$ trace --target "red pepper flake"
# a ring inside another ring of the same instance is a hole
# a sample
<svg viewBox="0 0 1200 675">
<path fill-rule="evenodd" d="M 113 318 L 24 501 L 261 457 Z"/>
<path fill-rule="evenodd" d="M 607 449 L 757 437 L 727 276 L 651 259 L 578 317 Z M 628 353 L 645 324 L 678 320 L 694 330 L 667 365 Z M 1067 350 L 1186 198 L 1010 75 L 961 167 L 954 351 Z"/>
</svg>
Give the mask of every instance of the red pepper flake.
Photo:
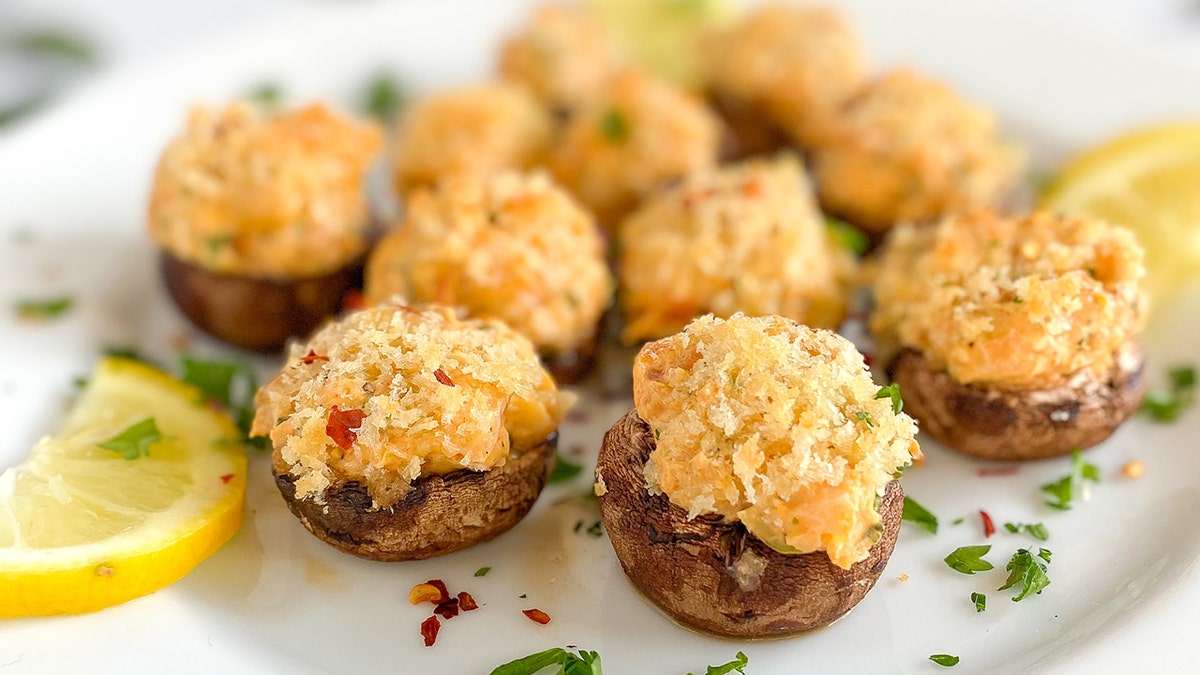
<svg viewBox="0 0 1200 675">
<path fill-rule="evenodd" d="M 343 296 L 341 305 L 343 311 L 351 311 L 365 308 L 368 304 L 364 295 L 359 289 L 350 289 Z"/>
<path fill-rule="evenodd" d="M 317 361 L 329 361 L 329 357 L 324 355 L 317 355 L 311 348 L 307 354 L 300 359 L 302 364 L 309 365 Z"/>
<path fill-rule="evenodd" d="M 464 611 L 471 611 L 478 609 L 478 605 L 473 598 L 468 592 L 464 591 L 457 594 L 458 606 Z"/>
<path fill-rule="evenodd" d="M 426 584 L 433 586 L 439 590 L 440 596 L 436 604 L 440 604 L 450 600 L 451 597 L 444 582 L 439 579 L 433 579 L 426 582 Z"/>
<path fill-rule="evenodd" d="M 424 640 L 425 648 L 434 645 L 441 625 L 436 616 L 431 616 L 421 623 L 421 634 Z"/>
<path fill-rule="evenodd" d="M 995 477 L 1016 475 L 1019 471 L 1019 467 L 1016 464 L 999 467 L 985 467 L 977 470 L 977 477 Z"/>
<path fill-rule="evenodd" d="M 543 611 L 535 608 L 533 609 L 528 609 L 522 610 L 522 613 L 531 620 L 542 625 L 548 624 L 551 620 L 550 616 Z"/>
<path fill-rule="evenodd" d="M 434 371 L 434 375 L 438 382 L 445 386 L 454 387 L 455 384 L 448 374 L 441 368 L 439 368 Z"/>
<path fill-rule="evenodd" d="M 329 414 L 326 433 L 338 446 L 344 449 L 348 449 L 355 443 L 357 436 L 356 430 L 360 428 L 363 420 L 366 416 L 364 412 L 358 409 L 340 410 L 337 406 L 333 406 Z"/>
<path fill-rule="evenodd" d="M 440 615 L 447 620 L 451 619 L 459 614 L 459 600 L 456 598 L 451 598 L 440 603 L 435 607 L 434 612 L 436 615 Z"/>
<path fill-rule="evenodd" d="M 983 526 L 985 538 L 989 538 L 994 535 L 995 531 L 994 523 L 990 515 L 985 510 L 979 510 Z"/>
<path fill-rule="evenodd" d="M 232 479 L 234 478 L 234 474 L 231 473 L 220 476 L 220 479 L 223 484 L 229 484 Z"/>
<path fill-rule="evenodd" d="M 868 368 L 872 366 L 873 360 L 872 354 L 868 352 L 864 352 L 863 355 L 864 363 Z"/>
</svg>

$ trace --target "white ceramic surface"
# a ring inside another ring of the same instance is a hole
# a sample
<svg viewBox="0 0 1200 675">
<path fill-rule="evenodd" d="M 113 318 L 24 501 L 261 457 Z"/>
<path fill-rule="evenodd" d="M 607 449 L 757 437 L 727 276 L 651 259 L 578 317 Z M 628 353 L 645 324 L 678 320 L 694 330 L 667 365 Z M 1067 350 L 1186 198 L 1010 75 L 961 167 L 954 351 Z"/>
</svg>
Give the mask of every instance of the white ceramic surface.
<svg viewBox="0 0 1200 675">
<path fill-rule="evenodd" d="M 375 564 L 340 554 L 304 532 L 274 490 L 264 456 L 253 457 L 246 524 L 235 540 L 170 589 L 93 615 L 0 622 L 0 668 L 6 673 L 153 671 L 479 673 L 509 659 L 552 646 L 575 645 L 601 652 L 607 673 L 681 673 L 728 661 L 739 648 L 750 656 L 749 673 L 837 672 L 842 673 L 937 672 L 927 655 L 947 652 L 963 658 L 955 672 L 1167 672 L 1187 669 L 1200 619 L 1200 577 L 1194 572 L 1200 547 L 1200 411 L 1193 409 L 1174 426 L 1132 421 L 1087 457 L 1104 472 L 1089 501 L 1064 514 L 1044 507 L 1037 487 L 1066 473 L 1067 459 L 1022 466 L 1015 476 L 980 478 L 978 464 L 925 442 L 928 462 L 905 475 L 906 490 L 943 520 L 937 537 L 907 526 L 878 587 L 847 617 L 826 629 L 793 639 L 743 644 L 699 635 L 668 621 L 627 584 L 606 541 L 573 532 L 577 520 L 595 521 L 595 507 L 577 497 L 591 487 L 586 474 L 566 486 L 551 486 L 524 523 L 494 542 L 445 558 L 406 564 Z M 42 325 L 19 323 L 10 311 L 0 312 L 0 467 L 18 462 L 39 436 L 53 432 L 72 390 L 72 377 L 86 373 L 104 346 L 131 346 L 168 361 L 179 335 L 190 336 L 191 351 L 227 355 L 233 353 L 192 331 L 167 300 L 142 225 L 149 179 L 157 154 L 193 101 L 219 102 L 264 80 L 280 81 L 295 100 L 317 95 L 350 104 L 377 67 L 391 66 L 414 91 L 465 82 L 488 73 L 497 36 L 521 18 L 515 3 L 449 0 L 392 6 L 331 3 L 276 17 L 147 67 L 107 75 L 0 143 L 0 303 L 68 293 L 77 303 L 65 319 Z M 1200 73 L 1139 47 L 1117 45 L 1009 8 L 963 7 L 949 0 L 854 0 L 843 3 L 861 29 L 877 67 L 908 62 L 947 79 L 969 96 L 995 109 L 1036 157 L 1049 157 L 1136 124 L 1200 114 Z M 1015 604 L 997 591 L 1008 555 L 1032 540 L 1002 532 L 989 540 L 999 570 L 969 578 L 950 571 L 940 560 L 957 546 L 983 542 L 977 510 L 1003 521 L 1045 522 L 1051 533 L 1051 584 L 1042 595 Z M 1155 384 L 1164 364 L 1200 360 L 1200 288 L 1161 310 L 1147 333 Z M 424 649 L 417 628 L 428 612 L 407 604 L 408 588 L 431 577 L 473 594 L 483 607 L 444 624 L 436 647 Z M 561 448 L 592 464 L 603 430 L 629 407 L 585 392 L 586 420 L 567 425 Z M 1121 478 L 1118 468 L 1133 457 L 1146 463 L 1146 475 L 1136 482 Z M 519 611 L 538 606 L 554 618 L 547 626 L 535 625 Z M 977 615 L 968 598 L 972 591 L 988 592 L 989 609 Z M 265 373 L 277 364 L 259 359 Z"/>
</svg>

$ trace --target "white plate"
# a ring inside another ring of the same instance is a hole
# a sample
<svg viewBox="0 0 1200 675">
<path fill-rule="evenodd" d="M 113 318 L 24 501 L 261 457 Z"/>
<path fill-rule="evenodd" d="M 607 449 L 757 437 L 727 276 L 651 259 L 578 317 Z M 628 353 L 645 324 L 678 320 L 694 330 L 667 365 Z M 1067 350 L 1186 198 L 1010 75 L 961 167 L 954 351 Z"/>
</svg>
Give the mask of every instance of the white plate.
<svg viewBox="0 0 1200 675">
<path fill-rule="evenodd" d="M 1066 473 L 1067 459 L 1022 466 L 1017 476 L 978 478 L 978 464 L 926 443 L 928 462 L 904 477 L 908 492 L 941 517 L 944 529 L 935 537 L 906 525 L 894 556 L 875 590 L 850 615 L 824 631 L 773 642 L 739 643 L 697 635 L 665 619 L 626 583 L 606 540 L 572 532 L 578 519 L 595 520 L 594 507 L 572 497 L 588 490 L 589 478 L 550 488 L 524 523 L 497 541 L 448 557 L 418 563 L 375 564 L 342 555 L 305 533 L 274 491 L 263 456 L 254 457 L 246 526 L 234 541 L 169 590 L 88 616 L 6 621 L 0 627 L 0 663 L 6 673 L 90 670 L 478 673 L 518 656 L 553 646 L 575 645 L 600 651 L 609 674 L 697 672 L 746 651 L 751 673 L 838 672 L 934 672 L 927 655 L 946 652 L 963 658 L 956 672 L 1182 670 L 1190 660 L 1197 619 L 1200 489 L 1200 414 L 1194 409 L 1172 427 L 1134 420 L 1087 457 L 1104 471 L 1090 501 L 1065 514 L 1044 507 L 1037 487 Z M 17 323 L 9 310 L 0 311 L 0 467 L 20 461 L 37 437 L 54 431 L 76 375 L 86 374 L 102 346 L 133 345 L 156 357 L 170 359 L 174 337 L 189 334 L 193 352 L 232 353 L 192 331 L 166 300 L 142 225 L 148 182 L 157 154 L 194 100 L 219 102 L 263 80 L 280 81 L 295 100 L 315 95 L 350 102 L 377 67 L 390 66 L 415 90 L 481 78 L 488 70 L 496 38 L 523 15 L 513 4 L 477 0 L 395 5 L 329 3 L 227 36 L 162 64 L 109 76 L 0 143 L 0 302 L 66 293 L 77 301 L 67 318 L 41 326 Z M 1048 156 L 1136 124 L 1200 112 L 1199 71 L 1168 63 L 1142 48 L 1116 45 L 1010 10 L 943 1 L 846 3 L 878 64 L 911 63 L 934 73 L 995 110 L 1037 156 Z M 1006 559 L 1029 539 L 1001 532 L 990 540 L 999 570 L 969 578 L 950 571 L 940 559 L 959 545 L 983 543 L 977 510 L 1003 521 L 1045 522 L 1051 532 L 1051 584 L 1042 595 L 1015 604 L 998 592 Z M 1192 292 L 1161 313 L 1147 334 L 1155 383 L 1163 365 L 1200 358 L 1200 293 Z M 429 613 L 406 603 L 408 588 L 431 577 L 471 592 L 484 607 L 445 624 L 435 648 L 423 648 L 417 626 Z M 562 446 L 593 462 L 602 429 L 626 410 L 626 402 L 588 404 L 589 423 L 569 425 Z M 1137 482 L 1120 478 L 1119 467 L 1133 457 L 1146 463 L 1146 476 Z M 547 626 L 535 625 L 519 611 L 538 606 L 554 618 Z M 977 615 L 968 599 L 972 591 L 988 591 L 989 610 Z"/>
</svg>

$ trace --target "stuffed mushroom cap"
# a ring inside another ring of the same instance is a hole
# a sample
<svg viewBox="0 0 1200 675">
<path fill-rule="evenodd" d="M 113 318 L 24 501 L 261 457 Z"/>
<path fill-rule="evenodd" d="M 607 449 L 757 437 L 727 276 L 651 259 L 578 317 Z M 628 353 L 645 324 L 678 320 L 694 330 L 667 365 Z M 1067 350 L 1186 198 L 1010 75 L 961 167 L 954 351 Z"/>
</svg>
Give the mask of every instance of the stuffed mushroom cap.
<svg viewBox="0 0 1200 675">
<path fill-rule="evenodd" d="M 546 444 L 572 400 L 557 391 L 529 341 L 501 323 L 458 319 L 445 307 L 419 311 L 399 304 L 361 310 L 321 329 L 305 343 L 293 345 L 281 374 L 258 391 L 252 434 L 271 437 L 274 473 L 290 478 L 296 500 L 325 505 L 328 489 L 340 490 L 350 483 L 364 487 L 372 510 L 386 509 L 403 501 L 420 479 L 463 471 L 486 473 L 508 463 L 513 455 Z"/>
<path fill-rule="evenodd" d="M 852 252 L 832 240 L 813 198 L 807 176 L 799 160 L 791 154 L 771 159 L 760 159 L 690 173 L 679 184 L 650 199 L 619 225 L 618 263 L 621 305 L 625 316 L 624 340 L 632 342 L 663 337 L 680 331 L 692 318 L 710 312 L 726 318 L 737 312 L 753 315 L 779 314 L 817 327 L 836 328 L 845 316 L 850 283 L 858 267 Z"/>
<path fill-rule="evenodd" d="M 737 315 L 726 320 L 707 315 L 694 321 L 681 333 L 643 346 L 634 364 L 634 398 L 637 414 L 652 430 L 656 446 L 643 470 L 647 490 L 663 494 L 691 518 L 709 515 L 742 523 L 748 532 L 777 551 L 796 555 L 823 551 L 837 567 L 846 569 L 867 558 L 882 530 L 879 502 L 899 471 L 920 455 L 914 421 L 880 397 L 860 354 L 848 340 L 831 332 L 813 329 L 778 316 L 753 318 Z"/>
<path fill-rule="evenodd" d="M 365 251 L 370 221 L 363 180 L 382 143 L 378 127 L 349 119 L 319 103 L 275 114 L 238 101 L 218 111 L 200 107 L 192 109 L 185 130 L 168 144 L 156 169 L 149 207 L 148 227 L 151 237 L 170 257 L 215 273 L 274 279 L 312 278 L 327 275 L 355 262 Z"/>
<path fill-rule="evenodd" d="M 592 216 L 543 172 L 528 173 L 506 172 L 488 177 L 466 175 L 446 178 L 433 188 L 415 191 L 409 199 L 403 222 L 381 242 L 368 261 L 365 294 L 371 302 L 381 302 L 397 295 L 419 304 L 431 302 L 462 307 L 472 316 L 498 318 L 530 339 L 542 352 L 561 353 L 577 350 L 595 337 L 599 320 L 610 300 L 613 284 L 605 259 L 603 241 Z"/>
</svg>

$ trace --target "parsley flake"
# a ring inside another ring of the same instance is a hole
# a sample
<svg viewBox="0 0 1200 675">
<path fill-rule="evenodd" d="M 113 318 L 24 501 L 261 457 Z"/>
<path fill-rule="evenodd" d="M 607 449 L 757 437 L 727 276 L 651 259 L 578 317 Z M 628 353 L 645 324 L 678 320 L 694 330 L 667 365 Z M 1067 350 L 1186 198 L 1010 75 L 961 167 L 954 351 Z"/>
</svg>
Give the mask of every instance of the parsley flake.
<svg viewBox="0 0 1200 675">
<path fill-rule="evenodd" d="M 246 92 L 245 98 L 250 101 L 268 109 L 274 109 L 280 106 L 284 97 L 282 87 L 276 83 L 272 82 L 262 82 Z"/>
<path fill-rule="evenodd" d="M 385 123 L 391 122 L 403 106 L 404 102 L 404 97 L 397 83 L 390 73 L 380 72 L 369 83 L 362 106 L 368 114 Z"/>
<path fill-rule="evenodd" d="M 1044 524 L 1040 523 L 1029 524 L 1021 523 L 1016 524 L 1012 523 L 1005 523 L 1004 526 L 1006 530 L 1012 533 L 1017 533 L 1024 532 L 1028 534 L 1039 541 L 1047 541 L 1049 536 L 1048 531 Z"/>
<path fill-rule="evenodd" d="M 748 665 L 748 657 L 744 652 L 738 651 L 735 656 L 734 660 L 728 662 L 717 666 L 707 666 L 705 675 L 728 675 L 735 672 L 745 675 L 744 670 Z M 695 675 L 689 672 L 688 675 Z"/>
<path fill-rule="evenodd" d="M 149 447 L 164 438 L 156 425 L 155 419 L 151 417 L 132 425 L 116 436 L 106 441 L 96 444 L 101 448 L 119 453 L 125 460 L 134 460 L 144 456 L 149 456 Z"/>
<path fill-rule="evenodd" d="M 930 660 L 939 665 L 945 667 L 951 667 L 955 666 L 960 662 L 960 658 L 957 656 L 946 654 L 934 654 L 929 657 Z"/>
<path fill-rule="evenodd" d="M 874 427 L 874 420 L 872 416 L 869 412 L 864 411 L 860 411 L 855 414 L 857 419 L 866 423 L 868 427 Z"/>
<path fill-rule="evenodd" d="M 549 478 L 549 483 L 556 483 L 568 481 L 572 479 L 582 471 L 582 466 L 572 462 L 564 457 L 560 452 L 556 456 L 554 466 L 551 474 Z"/>
<path fill-rule="evenodd" d="M 960 547 L 944 558 L 944 562 L 952 569 L 964 574 L 972 575 L 979 571 L 993 570 L 993 565 L 982 558 L 990 551 L 991 545 L 976 545 Z"/>
<path fill-rule="evenodd" d="M 1062 479 L 1042 486 L 1041 490 L 1049 495 L 1045 503 L 1052 508 L 1060 510 L 1069 510 L 1072 506 L 1076 493 L 1082 486 L 1084 480 L 1100 483 L 1100 475 L 1097 467 L 1083 461 L 1081 453 L 1077 450 L 1073 450 L 1071 456 L 1071 472 Z"/>
<path fill-rule="evenodd" d="M 58 318 L 72 307 L 73 299 L 67 296 L 45 299 L 30 299 L 17 301 L 15 308 L 18 318 L 25 320 L 43 321 Z"/>
<path fill-rule="evenodd" d="M 1050 550 L 1040 549 L 1036 557 L 1027 549 L 1022 548 L 1017 551 L 1010 560 L 1005 569 L 1010 573 L 1004 585 L 996 590 L 1006 590 L 1019 585 L 1020 591 L 1011 599 L 1015 602 L 1034 594 L 1040 594 L 1045 587 L 1049 585 L 1050 581 L 1046 573 L 1047 569 L 1046 563 L 1050 561 Z"/>
<path fill-rule="evenodd" d="M 576 653 L 572 653 L 562 648 L 552 648 L 523 657 L 501 665 L 492 670 L 490 675 L 533 675 L 551 667 L 558 666 L 553 670 L 545 670 L 547 675 L 602 675 L 601 660 L 598 652 L 581 650 Z"/>
<path fill-rule="evenodd" d="M 490 566 L 482 567 L 475 571 L 474 577 L 484 577 L 489 573 L 492 568 Z"/>
<path fill-rule="evenodd" d="M 220 404 L 232 414 L 243 435 L 247 437 L 255 414 L 253 399 L 257 389 L 257 379 L 251 365 L 245 361 L 226 362 L 205 360 L 185 355 L 182 359 L 183 380 L 199 389 L 206 400 Z M 269 444 L 269 439 L 264 437 L 242 439 L 254 448 L 266 448 Z"/>
<path fill-rule="evenodd" d="M 893 413 L 899 415 L 903 409 L 903 401 L 898 382 L 894 382 L 879 389 L 874 398 L 877 399 L 889 398 L 891 401 Z"/>
<path fill-rule="evenodd" d="M 858 256 L 865 254 L 869 247 L 869 239 L 862 231 L 839 219 L 829 216 L 825 216 L 826 231 L 829 238 L 839 245 L 853 252 Z"/>
<path fill-rule="evenodd" d="M 1196 375 L 1194 366 L 1176 366 L 1168 370 L 1169 390 L 1158 389 L 1147 392 L 1141 406 L 1141 411 L 1149 416 L 1152 421 L 1163 423 L 1175 422 L 1184 410 L 1194 404 L 1195 396 Z"/>
<path fill-rule="evenodd" d="M 609 141 L 615 143 L 621 143 L 628 139 L 630 132 L 629 123 L 626 117 L 617 109 L 609 109 L 601 118 L 599 124 L 602 135 Z"/>
<path fill-rule="evenodd" d="M 937 534 L 938 526 L 938 521 L 935 515 L 930 512 L 910 497 L 905 496 L 903 505 L 902 520 L 910 521 L 919 527 L 933 534 Z"/>
<path fill-rule="evenodd" d="M 986 595 L 978 592 L 972 592 L 970 598 L 976 609 L 977 613 L 982 612 L 986 610 Z"/>
</svg>

